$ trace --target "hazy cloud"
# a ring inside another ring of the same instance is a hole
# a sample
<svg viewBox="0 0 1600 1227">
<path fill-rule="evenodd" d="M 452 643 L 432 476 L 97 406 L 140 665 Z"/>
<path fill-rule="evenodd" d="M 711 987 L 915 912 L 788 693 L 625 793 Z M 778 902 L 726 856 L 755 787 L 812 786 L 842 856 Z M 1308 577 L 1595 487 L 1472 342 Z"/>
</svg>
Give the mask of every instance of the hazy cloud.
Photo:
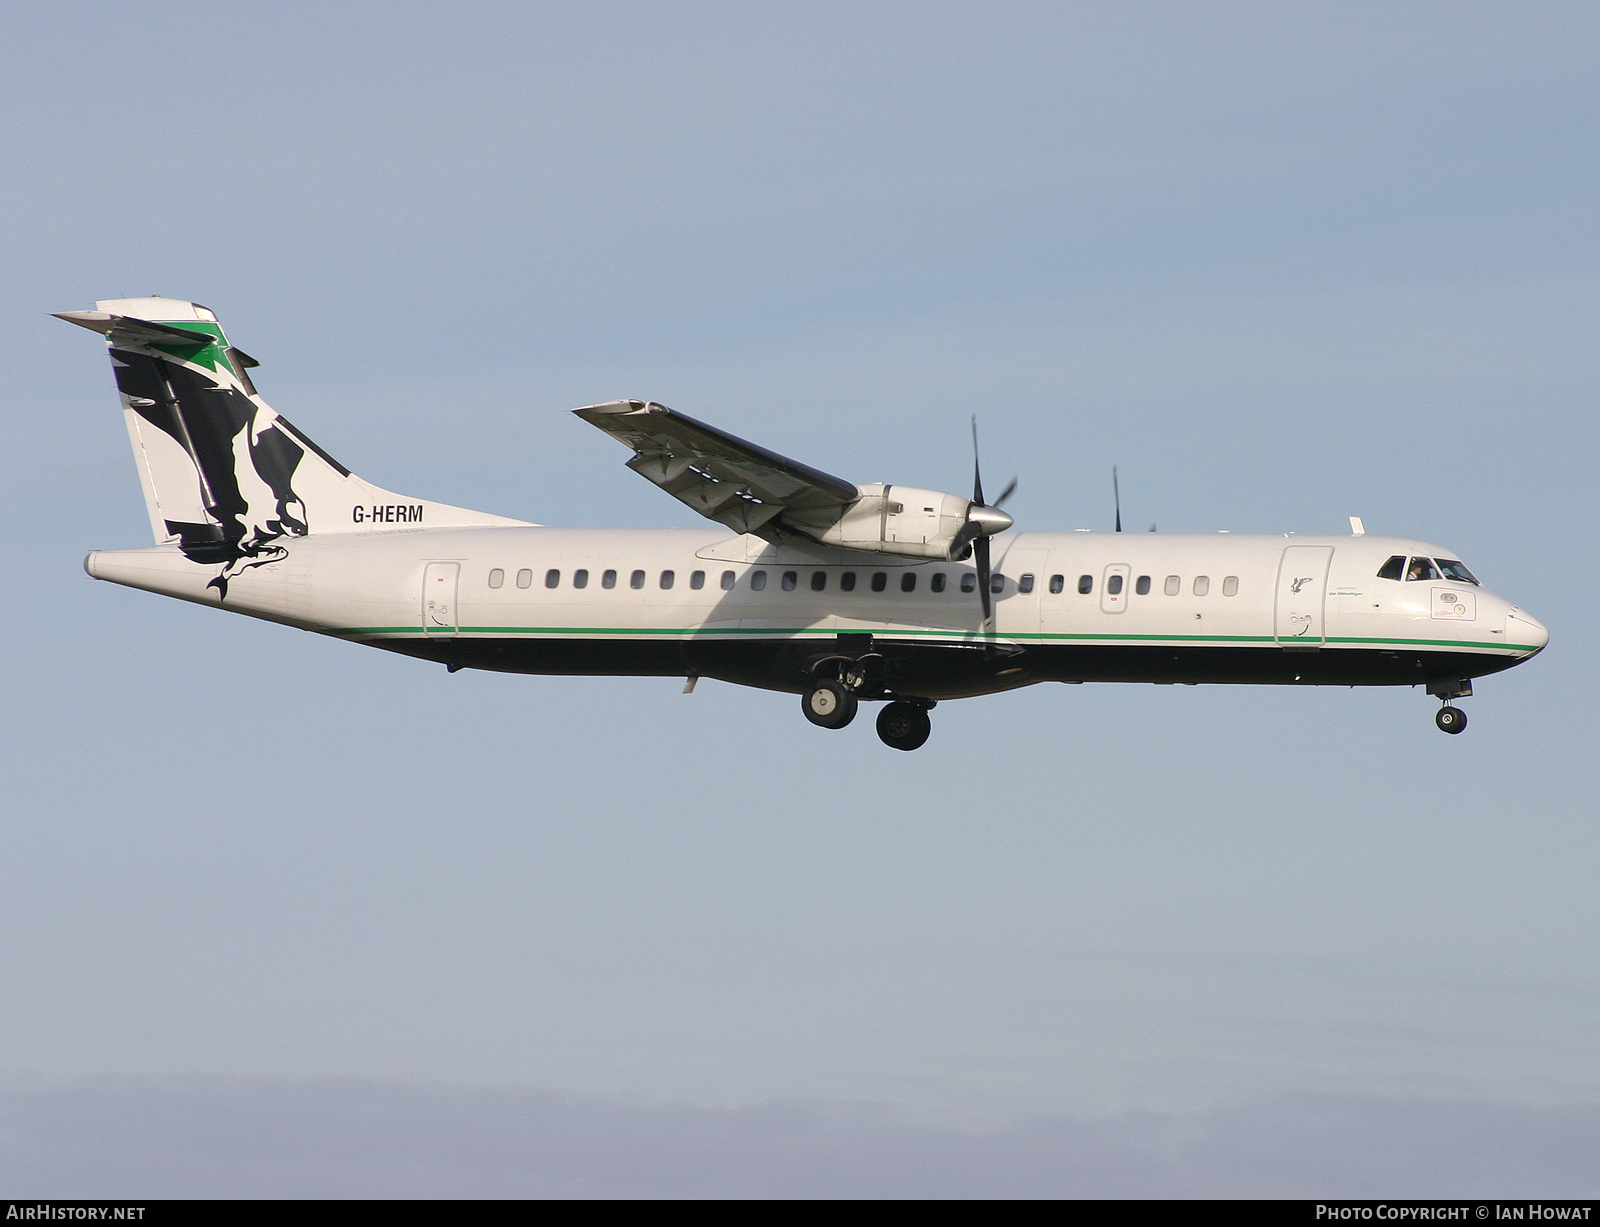
<svg viewBox="0 0 1600 1227">
<path fill-rule="evenodd" d="M 13 1196 L 873 1197 L 1110 1196 L 1594 1196 L 1600 1189 L 1600 1106 L 1534 1106 L 1363 1096 L 1293 1096 L 1187 1114 L 1138 1113 L 1097 1120 L 1041 1115 L 982 1133 L 904 1123 L 874 1104 L 791 1101 L 734 1109 L 578 1101 L 538 1090 L 465 1088 L 352 1080 L 291 1081 L 191 1078 L 98 1080 L 0 1096 L 0 1183 Z"/>
</svg>

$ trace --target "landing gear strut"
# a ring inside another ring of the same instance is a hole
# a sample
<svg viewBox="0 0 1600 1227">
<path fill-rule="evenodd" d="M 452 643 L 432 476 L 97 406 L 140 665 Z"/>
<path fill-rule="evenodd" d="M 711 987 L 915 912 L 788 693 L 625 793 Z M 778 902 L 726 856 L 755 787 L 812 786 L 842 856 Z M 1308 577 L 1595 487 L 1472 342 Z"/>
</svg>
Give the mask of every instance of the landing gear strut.
<svg viewBox="0 0 1600 1227">
<path fill-rule="evenodd" d="M 877 731 L 882 741 L 892 748 L 907 751 L 915 750 L 926 742 L 931 732 L 931 721 L 924 706 L 904 701 L 898 700 L 888 704 L 880 713 L 876 723 Z"/>
<path fill-rule="evenodd" d="M 802 696 L 803 713 L 810 722 L 823 728 L 840 729 L 848 725 L 856 715 L 858 705 L 856 696 L 840 682 L 830 679 L 822 679 L 815 682 Z"/>
<path fill-rule="evenodd" d="M 1434 680 L 1428 684 L 1428 693 L 1441 699 L 1443 706 L 1436 714 L 1435 723 L 1441 731 L 1451 734 L 1460 734 L 1467 727 L 1467 716 L 1463 711 L 1449 704 L 1452 699 L 1471 696 L 1473 692 L 1470 679 Z"/>
<path fill-rule="evenodd" d="M 930 699 L 897 697 L 886 684 L 884 657 L 874 651 L 870 634 L 840 633 L 837 653 L 818 656 L 809 662 L 813 679 L 802 695 L 802 709 L 808 721 L 822 728 L 839 729 L 852 723 L 861 700 L 889 699 L 876 721 L 877 732 L 886 745 L 904 751 L 916 750 L 928 740 L 932 726 L 927 712 L 936 704 Z"/>
</svg>

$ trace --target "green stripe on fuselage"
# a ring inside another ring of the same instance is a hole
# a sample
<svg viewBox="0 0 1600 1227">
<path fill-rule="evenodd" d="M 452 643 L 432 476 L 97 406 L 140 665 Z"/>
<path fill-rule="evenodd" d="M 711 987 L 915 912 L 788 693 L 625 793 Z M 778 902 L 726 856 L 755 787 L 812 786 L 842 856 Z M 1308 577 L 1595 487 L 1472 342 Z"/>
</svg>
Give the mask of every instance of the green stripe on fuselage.
<svg viewBox="0 0 1600 1227">
<path fill-rule="evenodd" d="M 1055 633 L 1033 632 L 982 634 L 951 629 L 885 628 L 881 630 L 861 628 L 834 629 L 769 627 L 659 628 L 635 627 L 463 627 L 449 631 L 425 631 L 421 626 L 337 628 L 326 633 L 343 637 L 371 637 L 393 635 L 443 638 L 451 635 L 596 636 L 612 638 L 673 636 L 684 638 L 746 636 L 834 638 L 840 634 L 873 634 L 884 639 L 935 638 L 962 643 L 994 641 L 1005 642 L 1154 644 L 1257 644 L 1276 648 L 1281 642 L 1270 636 L 1230 635 L 1150 635 L 1098 633 Z M 1442 648 L 1532 654 L 1541 649 L 1503 643 L 1447 640 L 1357 637 L 1327 637 L 1322 646 L 1347 645 L 1411 648 Z"/>
</svg>

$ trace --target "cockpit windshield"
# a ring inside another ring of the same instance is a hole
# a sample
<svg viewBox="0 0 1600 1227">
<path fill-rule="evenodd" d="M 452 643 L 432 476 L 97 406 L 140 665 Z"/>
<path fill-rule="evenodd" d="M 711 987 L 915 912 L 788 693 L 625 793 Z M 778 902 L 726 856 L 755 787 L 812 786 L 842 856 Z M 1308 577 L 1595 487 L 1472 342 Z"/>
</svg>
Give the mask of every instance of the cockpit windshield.
<svg viewBox="0 0 1600 1227">
<path fill-rule="evenodd" d="M 1412 557 L 1406 572 L 1406 581 L 1422 581 L 1437 580 L 1441 577 L 1432 559 L 1424 557 Z"/>
<path fill-rule="evenodd" d="M 1480 583 L 1460 561 L 1441 558 L 1436 563 L 1446 579 L 1454 582 L 1480 586 Z"/>
</svg>

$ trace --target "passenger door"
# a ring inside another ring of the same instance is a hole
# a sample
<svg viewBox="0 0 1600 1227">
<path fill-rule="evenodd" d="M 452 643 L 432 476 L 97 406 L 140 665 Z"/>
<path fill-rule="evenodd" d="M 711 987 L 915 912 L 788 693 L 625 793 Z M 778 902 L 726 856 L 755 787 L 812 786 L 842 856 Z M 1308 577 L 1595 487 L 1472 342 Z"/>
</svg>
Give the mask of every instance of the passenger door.
<svg viewBox="0 0 1600 1227">
<path fill-rule="evenodd" d="M 1317 650 L 1325 642 L 1325 595 L 1333 548 L 1321 546 L 1292 546 L 1283 549 L 1276 589 L 1274 631 L 1276 640 L 1281 647 Z"/>
</svg>

